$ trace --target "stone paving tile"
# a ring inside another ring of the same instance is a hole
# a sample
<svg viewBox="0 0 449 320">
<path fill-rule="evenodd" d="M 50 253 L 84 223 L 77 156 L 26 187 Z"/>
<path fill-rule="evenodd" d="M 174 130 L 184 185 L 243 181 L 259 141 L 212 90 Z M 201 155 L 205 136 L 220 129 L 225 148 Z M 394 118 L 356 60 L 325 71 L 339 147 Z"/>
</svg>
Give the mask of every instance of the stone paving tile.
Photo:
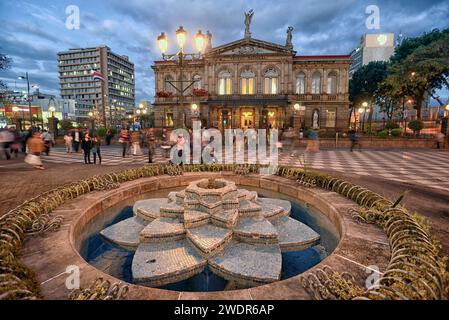
<svg viewBox="0 0 449 320">
<path fill-rule="evenodd" d="M 138 217 L 133 217 L 122 221 L 107 228 L 102 230 L 100 233 L 101 236 L 110 241 L 119 245 L 122 245 L 126 247 L 132 247 L 136 248 L 139 244 L 139 236 L 140 232 L 144 229 L 148 222 Z"/>
</svg>

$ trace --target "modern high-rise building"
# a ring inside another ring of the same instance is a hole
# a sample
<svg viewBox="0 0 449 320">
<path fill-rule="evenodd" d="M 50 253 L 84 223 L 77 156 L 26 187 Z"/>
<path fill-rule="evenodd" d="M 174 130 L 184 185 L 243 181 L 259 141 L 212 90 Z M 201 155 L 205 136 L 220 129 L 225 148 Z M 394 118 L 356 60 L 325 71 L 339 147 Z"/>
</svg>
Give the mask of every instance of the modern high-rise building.
<svg viewBox="0 0 449 320">
<path fill-rule="evenodd" d="M 365 65 L 371 62 L 376 61 L 388 61 L 394 52 L 394 33 L 387 33 L 383 34 L 364 34 L 361 38 L 360 44 L 351 52 L 352 63 L 350 67 L 349 73 L 350 77 L 360 68 Z"/>
<path fill-rule="evenodd" d="M 77 122 L 86 122 L 89 118 L 89 112 L 93 111 L 97 119 L 103 124 L 119 124 L 120 120 L 126 117 L 126 110 L 134 110 L 135 102 L 135 91 L 134 64 L 130 62 L 127 56 L 117 54 L 112 52 L 110 48 L 106 46 L 86 48 L 76 48 L 66 51 L 58 53 L 58 59 L 60 86 L 60 91 L 62 99 L 76 99 L 78 111 L 77 118 Z M 101 76 L 104 80 L 100 80 L 92 75 L 95 72 Z"/>
</svg>

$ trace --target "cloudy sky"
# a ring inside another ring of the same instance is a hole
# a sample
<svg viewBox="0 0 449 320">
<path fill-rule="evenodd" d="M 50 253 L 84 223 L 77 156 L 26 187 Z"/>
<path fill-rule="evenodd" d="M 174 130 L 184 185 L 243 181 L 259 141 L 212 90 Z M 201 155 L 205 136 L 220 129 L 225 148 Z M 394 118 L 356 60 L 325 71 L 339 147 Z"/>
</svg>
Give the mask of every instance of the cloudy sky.
<svg viewBox="0 0 449 320">
<path fill-rule="evenodd" d="M 14 60 L 10 70 L 0 72 L 0 78 L 6 81 L 10 88 L 24 89 L 24 81 L 16 80 L 18 76 L 28 70 L 32 83 L 40 86 L 42 92 L 59 95 L 56 53 L 75 47 L 87 47 L 107 45 L 116 53 L 127 55 L 135 65 L 136 89 L 136 102 L 144 99 L 152 101 L 154 94 L 153 72 L 150 67 L 153 61 L 160 58 L 155 37 L 164 30 L 171 40 L 170 52 L 177 51 L 173 39 L 175 30 L 182 24 L 191 37 L 199 29 L 212 31 L 214 46 L 242 38 L 244 30 L 244 11 L 254 8 L 255 13 L 251 28 L 253 38 L 284 44 L 288 25 L 294 26 L 293 45 L 300 55 L 317 54 L 348 54 L 358 43 L 362 33 L 392 32 L 401 33 L 408 37 L 419 35 L 434 28 L 449 28 L 449 2 L 445 0 L 397 0 L 393 1 L 355 0 L 245 0 L 192 0 L 188 1 L 174 0 L 68 0 L 49 1 L 45 0 L 26 1 L 16 0 L 0 0 L 0 52 L 9 56 Z M 80 13 L 80 30 L 66 29 L 66 8 L 71 5 L 79 6 Z M 365 23 L 369 15 L 365 11 L 368 5 L 377 5 L 380 10 L 380 30 L 368 30 Z"/>
</svg>

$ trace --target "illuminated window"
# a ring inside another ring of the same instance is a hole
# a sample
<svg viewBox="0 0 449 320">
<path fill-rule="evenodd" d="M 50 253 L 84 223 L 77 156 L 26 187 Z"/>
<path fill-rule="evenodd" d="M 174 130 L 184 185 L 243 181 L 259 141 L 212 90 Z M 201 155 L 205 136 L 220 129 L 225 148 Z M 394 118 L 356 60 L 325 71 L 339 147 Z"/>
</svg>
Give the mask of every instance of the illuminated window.
<svg viewBox="0 0 449 320">
<path fill-rule="evenodd" d="M 265 73 L 264 78 L 264 93 L 267 94 L 277 94 L 278 92 L 278 75 L 277 71 L 273 68 L 269 68 Z"/>
<path fill-rule="evenodd" d="M 230 72 L 225 70 L 226 71 L 221 71 L 218 76 L 219 78 L 219 94 L 222 95 L 230 95 L 232 92 L 231 87 L 232 83 L 231 78 L 231 74 Z"/>
<path fill-rule="evenodd" d="M 336 111 L 332 110 L 327 110 L 326 113 L 326 127 L 331 127 L 331 128 L 335 127 L 336 119 Z"/>
<path fill-rule="evenodd" d="M 301 72 L 301 73 L 298 74 L 296 78 L 296 91 L 295 89 L 296 94 L 305 94 L 305 74 Z"/>
<path fill-rule="evenodd" d="M 321 92 L 321 74 L 317 71 L 313 74 L 312 79 L 312 94 L 320 94 Z"/>
<path fill-rule="evenodd" d="M 254 94 L 254 84 L 255 74 L 253 71 L 246 69 L 248 70 L 244 70 L 241 74 L 241 94 L 245 95 L 250 94 Z"/>
<path fill-rule="evenodd" d="M 170 127 L 172 127 L 174 124 L 173 117 L 173 113 L 166 113 L 165 122 L 165 126 Z"/>
</svg>

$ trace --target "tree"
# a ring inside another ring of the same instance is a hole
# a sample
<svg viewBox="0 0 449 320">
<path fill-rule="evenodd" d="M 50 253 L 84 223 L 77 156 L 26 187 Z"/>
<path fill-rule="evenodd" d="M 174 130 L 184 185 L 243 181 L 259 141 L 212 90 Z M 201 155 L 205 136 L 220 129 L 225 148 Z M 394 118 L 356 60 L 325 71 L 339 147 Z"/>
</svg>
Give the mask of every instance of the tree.
<svg viewBox="0 0 449 320">
<path fill-rule="evenodd" d="M 360 105 L 364 102 L 369 102 L 370 108 L 370 112 L 368 121 L 371 123 L 373 113 L 375 98 L 380 85 L 387 76 L 387 71 L 388 63 L 383 61 L 374 61 L 364 66 L 355 72 L 349 83 L 349 98 L 351 102 L 351 113 Z"/>
<path fill-rule="evenodd" d="M 12 61 L 12 59 L 3 54 L 0 53 L 0 71 L 3 70 L 9 69 L 11 65 Z M 7 86 L 5 82 L 1 80 L 0 81 L 0 101 L 3 101 L 5 97 L 4 92 L 7 88 Z"/>
<path fill-rule="evenodd" d="M 59 121 L 59 124 L 61 128 L 65 131 L 67 131 L 73 128 L 73 125 L 71 121 L 67 120 L 63 120 Z"/>
<path fill-rule="evenodd" d="M 425 94 L 434 95 L 436 89 L 440 89 L 444 86 L 449 87 L 447 79 L 449 72 L 449 32 L 442 34 L 437 40 L 418 47 L 405 58 L 390 65 L 388 69 L 388 76 L 385 82 L 391 87 L 393 96 L 402 96 L 403 101 L 409 97 L 413 98 L 418 117 L 421 118 L 421 109 Z"/>
</svg>

